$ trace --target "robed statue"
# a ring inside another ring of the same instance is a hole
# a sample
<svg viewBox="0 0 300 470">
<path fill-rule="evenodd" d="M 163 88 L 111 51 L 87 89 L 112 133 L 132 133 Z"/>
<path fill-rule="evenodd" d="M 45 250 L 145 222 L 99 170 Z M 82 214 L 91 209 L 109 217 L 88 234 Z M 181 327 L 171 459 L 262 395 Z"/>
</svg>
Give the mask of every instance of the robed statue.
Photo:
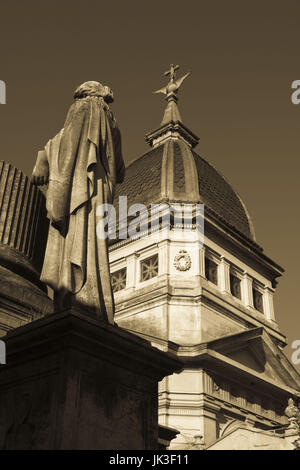
<svg viewBox="0 0 300 470">
<path fill-rule="evenodd" d="M 54 305 L 56 311 L 62 311 L 74 306 L 96 315 L 98 318 L 113 324 L 114 306 L 110 277 L 107 237 L 105 233 L 104 220 L 96 209 L 103 204 L 112 203 L 115 185 L 123 181 L 125 170 L 121 148 L 121 136 L 118 126 L 109 106 L 113 99 L 113 94 L 110 88 L 94 81 L 89 81 L 79 86 L 75 91 L 73 103 L 69 109 L 63 129 L 45 145 L 45 149 L 39 152 L 32 176 L 33 183 L 37 185 L 47 185 L 46 206 L 50 224 L 47 244 L 41 276 L 41 280 L 54 290 Z"/>
</svg>

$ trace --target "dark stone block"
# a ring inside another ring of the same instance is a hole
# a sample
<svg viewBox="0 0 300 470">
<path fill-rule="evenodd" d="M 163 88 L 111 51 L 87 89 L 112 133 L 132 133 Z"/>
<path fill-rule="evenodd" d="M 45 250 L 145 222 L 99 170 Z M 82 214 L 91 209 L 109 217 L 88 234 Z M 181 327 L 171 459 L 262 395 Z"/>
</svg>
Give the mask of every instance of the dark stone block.
<svg viewBox="0 0 300 470">
<path fill-rule="evenodd" d="M 118 327 L 102 323 L 75 310 L 63 313 L 50 315 L 8 333 L 5 339 L 7 347 L 7 364 L 0 367 L 0 449 L 99 449 L 103 450 L 158 449 L 158 421 L 157 417 L 158 395 L 158 383 L 163 377 L 181 369 L 181 363 L 174 357 L 154 348 L 146 341 Z"/>
</svg>

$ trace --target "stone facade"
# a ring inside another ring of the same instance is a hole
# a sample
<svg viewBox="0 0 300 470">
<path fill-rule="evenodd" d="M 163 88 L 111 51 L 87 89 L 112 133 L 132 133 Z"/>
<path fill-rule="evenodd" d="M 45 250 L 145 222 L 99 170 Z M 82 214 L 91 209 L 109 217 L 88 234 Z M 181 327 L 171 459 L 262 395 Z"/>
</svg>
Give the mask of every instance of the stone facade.
<svg viewBox="0 0 300 470">
<path fill-rule="evenodd" d="M 166 226 L 162 224 L 157 232 L 148 236 L 111 241 L 110 252 L 111 273 L 116 276 L 122 271 L 122 288 L 115 290 L 116 320 L 119 325 L 151 341 L 153 345 L 177 355 L 184 362 L 184 370 L 178 375 L 165 378 L 160 384 L 159 419 L 161 424 L 173 427 L 181 431 L 169 447 L 175 449 L 204 448 L 219 439 L 233 421 L 251 424 L 257 429 L 268 430 L 288 423 L 283 411 L 289 396 L 294 396 L 300 385 L 300 377 L 281 351 L 287 343 L 276 322 L 273 299 L 278 278 L 284 270 L 268 257 L 256 242 L 252 221 L 243 202 L 223 177 L 193 150 L 198 141 L 197 137 L 180 122 L 170 121 L 148 135 L 147 140 L 153 149 L 130 165 L 124 182 L 118 189 L 117 195 L 128 195 L 128 204 L 143 203 L 150 209 L 150 203 L 165 204 L 188 204 L 192 215 L 189 227 L 184 230 L 173 222 Z M 144 279 L 142 266 L 149 258 L 157 256 L 157 271 L 150 277 Z M 199 232 L 195 216 L 198 202 L 204 204 L 204 235 Z M 151 213 L 143 225 L 151 224 Z M 119 229 L 125 231 L 121 220 Z M 177 107 L 177 99 L 172 105 Z"/>
</svg>

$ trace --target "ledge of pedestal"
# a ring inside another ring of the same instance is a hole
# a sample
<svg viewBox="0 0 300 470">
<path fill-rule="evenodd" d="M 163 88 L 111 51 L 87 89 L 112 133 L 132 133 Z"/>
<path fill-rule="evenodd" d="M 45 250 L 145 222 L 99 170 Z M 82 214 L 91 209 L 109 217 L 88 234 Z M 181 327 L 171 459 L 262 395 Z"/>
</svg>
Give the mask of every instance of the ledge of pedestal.
<svg viewBox="0 0 300 470">
<path fill-rule="evenodd" d="M 20 354 L 32 356 L 43 351 L 48 353 L 57 351 L 67 347 L 83 350 L 88 353 L 98 354 L 113 362 L 112 352 L 118 355 L 118 364 L 128 368 L 132 368 L 138 373 L 161 380 L 165 376 L 181 370 L 183 365 L 180 360 L 170 353 L 166 353 L 154 347 L 147 341 L 115 325 L 110 325 L 82 312 L 73 309 L 64 312 L 54 313 L 43 318 L 27 324 L 7 333 L 4 339 L 7 346 L 7 363 L 14 363 L 18 359 Z"/>
</svg>

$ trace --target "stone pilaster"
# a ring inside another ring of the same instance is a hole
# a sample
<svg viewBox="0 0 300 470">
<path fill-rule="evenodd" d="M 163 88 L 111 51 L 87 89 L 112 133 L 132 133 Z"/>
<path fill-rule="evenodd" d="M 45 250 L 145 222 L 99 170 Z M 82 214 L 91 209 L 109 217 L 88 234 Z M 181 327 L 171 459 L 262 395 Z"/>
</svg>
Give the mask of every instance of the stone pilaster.
<svg viewBox="0 0 300 470">
<path fill-rule="evenodd" d="M 252 278 L 246 273 L 245 272 L 243 277 L 242 284 L 242 297 L 244 302 L 247 307 L 253 307 L 253 289 L 252 291 L 253 282 Z"/>
<path fill-rule="evenodd" d="M 224 292 L 230 293 L 230 264 L 222 255 L 219 267 L 220 285 L 220 289 Z"/>
<path fill-rule="evenodd" d="M 211 443 L 217 439 L 217 414 L 220 410 L 220 406 L 205 400 L 201 409 L 200 417 L 201 427 L 201 433 L 204 438 L 204 442 L 205 446 Z"/>
<path fill-rule="evenodd" d="M 134 288 L 135 288 L 136 284 L 137 268 L 137 259 L 139 255 L 135 252 L 134 253 L 128 256 L 127 259 L 127 268 L 126 287 L 127 289 Z"/>
<path fill-rule="evenodd" d="M 274 290 L 270 288 L 266 287 L 264 291 L 263 298 L 264 306 L 264 310 L 267 320 L 271 322 L 276 322 L 274 311 L 274 305 L 273 300 Z"/>
<path fill-rule="evenodd" d="M 170 274 L 170 269 L 169 260 L 170 256 L 169 255 L 169 242 L 168 240 L 164 240 L 158 243 L 159 268 L 159 275 L 165 275 Z"/>
<path fill-rule="evenodd" d="M 200 247 L 199 248 L 199 272 L 200 276 L 205 277 L 205 248 L 206 247 L 202 246 Z"/>
</svg>

